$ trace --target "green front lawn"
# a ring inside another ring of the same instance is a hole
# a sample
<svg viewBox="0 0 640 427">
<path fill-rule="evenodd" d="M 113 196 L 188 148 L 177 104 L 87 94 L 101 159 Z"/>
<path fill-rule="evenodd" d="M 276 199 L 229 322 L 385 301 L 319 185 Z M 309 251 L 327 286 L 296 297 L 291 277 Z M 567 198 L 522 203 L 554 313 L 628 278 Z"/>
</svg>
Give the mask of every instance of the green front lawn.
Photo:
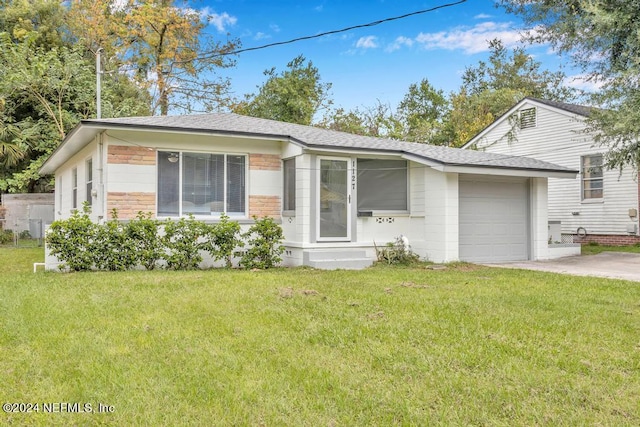
<svg viewBox="0 0 640 427">
<path fill-rule="evenodd" d="M 325 272 L 308 269 L 280 269 L 272 271 L 231 271 L 92 273 L 31 273 L 31 263 L 42 259 L 41 249 L 0 249 L 0 402 L 40 403 L 39 413 L 17 414 L 0 413 L 0 424 L 19 425 L 306 425 L 310 426 L 389 425 L 640 425 L 640 285 L 630 282 L 458 264 L 445 269 L 375 267 L 364 271 Z M 58 413 L 44 413 L 44 403 L 90 403 L 93 413 L 74 414 L 61 411 L 80 407 L 47 406 Z M 97 413 L 100 404 L 112 406 L 113 412 Z"/>
</svg>

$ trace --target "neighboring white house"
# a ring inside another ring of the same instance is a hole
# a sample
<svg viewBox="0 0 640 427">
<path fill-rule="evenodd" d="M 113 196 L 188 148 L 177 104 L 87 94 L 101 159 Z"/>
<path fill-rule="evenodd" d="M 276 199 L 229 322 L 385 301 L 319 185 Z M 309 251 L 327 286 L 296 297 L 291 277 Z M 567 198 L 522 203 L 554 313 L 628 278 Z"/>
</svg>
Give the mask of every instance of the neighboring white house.
<svg viewBox="0 0 640 427">
<path fill-rule="evenodd" d="M 158 218 L 175 218 L 190 213 L 201 219 L 213 221 L 224 211 L 246 227 L 254 216 L 271 216 L 281 222 L 285 235 L 284 264 L 336 268 L 359 268 L 375 260 L 375 245 L 381 246 L 401 235 L 407 237 L 414 252 L 434 262 L 464 261 L 487 262 L 546 259 L 553 256 L 547 245 L 547 177 L 575 179 L 576 170 L 532 159 L 360 136 L 311 127 L 231 114 L 84 120 L 73 130 L 43 166 L 40 173 L 56 175 L 56 219 L 66 218 L 86 200 L 92 205 L 92 218 L 99 222 L 115 207 L 121 219 L 133 218 L 139 210 L 151 212 Z"/>
<path fill-rule="evenodd" d="M 562 234 L 574 236 L 576 241 L 586 242 L 593 241 L 609 244 L 631 244 L 640 242 L 638 231 L 639 189 L 638 183 L 631 170 L 606 170 L 603 166 L 603 154 L 607 151 L 606 147 L 595 145 L 592 136 L 585 131 L 585 120 L 591 112 L 589 107 L 530 98 L 525 98 L 467 143 L 463 148 L 473 148 L 489 153 L 530 157 L 581 171 L 574 180 L 549 179 L 548 198 L 549 217 L 553 240 L 557 240 L 560 228 Z M 507 134 L 513 130 L 512 138 Z"/>
</svg>

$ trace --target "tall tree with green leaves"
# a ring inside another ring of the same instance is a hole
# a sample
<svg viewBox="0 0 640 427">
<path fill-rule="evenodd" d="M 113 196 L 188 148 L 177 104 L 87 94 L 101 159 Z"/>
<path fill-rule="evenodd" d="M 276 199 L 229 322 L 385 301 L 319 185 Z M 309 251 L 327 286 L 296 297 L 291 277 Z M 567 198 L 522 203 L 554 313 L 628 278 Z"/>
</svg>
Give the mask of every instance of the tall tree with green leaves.
<svg viewBox="0 0 640 427">
<path fill-rule="evenodd" d="M 217 110 L 227 106 L 231 100 L 229 79 L 218 75 L 218 70 L 236 65 L 230 53 L 240 46 L 239 40 L 228 38 L 224 41 L 220 41 L 205 33 L 207 22 L 200 12 L 189 7 L 186 2 L 180 5 L 172 0 L 147 0 L 143 1 L 129 0 L 124 6 L 118 7 L 111 1 L 101 0 L 94 2 L 74 0 L 71 7 L 72 15 L 77 17 L 74 26 L 84 42 L 94 49 L 103 47 L 115 55 L 115 69 L 126 68 L 139 86 L 148 90 L 152 98 L 152 113 L 165 115 L 172 111 L 188 112 Z M 86 27 L 93 24 L 97 25 L 99 32 Z"/>
<path fill-rule="evenodd" d="M 628 166 L 636 170 L 640 161 L 640 58 L 640 0 L 574 0 L 562 2 L 535 0 L 497 0 L 509 12 L 519 15 L 529 27 L 528 40 L 533 43 L 548 43 L 560 54 L 568 55 L 576 66 L 581 68 L 588 80 L 602 87 L 592 96 L 592 103 L 603 108 L 593 110 L 589 122 L 589 128 L 596 136 L 596 141 L 609 148 L 606 158 L 607 165 L 612 168 L 621 168 Z"/>
<path fill-rule="evenodd" d="M 498 39 L 489 42 L 490 55 L 488 61 L 480 61 L 477 66 L 467 67 L 463 75 L 463 83 L 459 91 L 450 95 L 451 109 L 447 120 L 445 133 L 451 146 L 461 146 L 500 116 L 509 110 L 515 103 L 527 96 L 559 101 L 571 101 L 576 97 L 576 91 L 563 85 L 566 77 L 562 71 L 553 72 L 542 69 L 540 62 L 536 60 L 520 46 L 510 50 Z"/>
<path fill-rule="evenodd" d="M 307 61 L 304 56 L 300 55 L 287 64 L 287 70 L 277 74 L 275 67 L 264 72 L 267 79 L 259 89 L 257 94 L 247 94 L 245 99 L 232 107 L 233 112 L 246 115 L 306 125 L 312 124 L 315 115 L 324 108 L 328 108 L 331 103 L 330 96 L 331 83 L 323 83 L 318 69 L 311 61 Z"/>
<path fill-rule="evenodd" d="M 398 107 L 398 114 L 405 126 L 405 130 L 402 138 L 409 141 L 422 142 L 427 142 L 439 145 L 447 142 L 442 139 L 443 133 L 441 132 L 444 125 L 444 120 L 448 113 L 449 109 L 449 103 L 443 91 L 433 87 L 427 79 L 423 79 L 421 82 L 411 85 Z"/>
</svg>

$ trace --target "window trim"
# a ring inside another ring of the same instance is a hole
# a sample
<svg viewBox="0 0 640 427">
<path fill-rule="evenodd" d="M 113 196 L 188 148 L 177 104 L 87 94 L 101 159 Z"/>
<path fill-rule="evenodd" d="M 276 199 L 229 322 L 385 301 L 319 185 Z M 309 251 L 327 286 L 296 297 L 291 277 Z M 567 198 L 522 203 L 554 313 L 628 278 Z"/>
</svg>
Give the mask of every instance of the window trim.
<svg viewBox="0 0 640 427">
<path fill-rule="evenodd" d="M 245 158 L 244 167 L 244 181 L 245 185 L 244 198 L 244 206 L 245 210 L 242 214 L 223 212 L 225 214 L 235 219 L 249 219 L 249 153 L 184 150 L 156 149 L 156 201 L 155 206 L 157 219 L 166 219 L 181 218 L 187 215 L 183 211 L 183 202 L 182 198 L 183 186 L 183 154 L 193 154 L 224 155 L 224 198 L 223 202 L 226 209 L 227 204 L 228 184 L 227 173 L 227 156 L 241 156 Z M 159 160 L 160 153 L 178 153 L 178 164 L 179 168 L 178 175 L 178 215 L 159 215 L 159 187 L 160 183 L 158 179 L 160 161 Z M 208 215 L 204 214 L 191 214 L 198 219 L 211 219 L 216 220 L 220 218 L 220 212 Z"/>
<path fill-rule="evenodd" d="M 600 153 L 590 154 L 580 156 L 580 179 L 581 203 L 600 203 L 604 201 L 604 178 L 603 155 Z M 592 158 L 594 157 L 599 157 L 601 164 L 600 168 L 602 172 L 602 176 L 597 178 L 585 178 L 585 160 L 588 158 Z M 601 189 L 602 195 L 599 197 L 585 197 L 585 181 L 601 181 L 602 185 Z"/>
</svg>

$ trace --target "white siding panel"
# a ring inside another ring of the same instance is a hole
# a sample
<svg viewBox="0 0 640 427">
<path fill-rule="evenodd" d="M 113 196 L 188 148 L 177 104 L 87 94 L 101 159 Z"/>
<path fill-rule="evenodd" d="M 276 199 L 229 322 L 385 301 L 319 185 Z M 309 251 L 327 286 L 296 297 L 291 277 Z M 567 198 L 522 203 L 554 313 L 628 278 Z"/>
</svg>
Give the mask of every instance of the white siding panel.
<svg viewBox="0 0 640 427">
<path fill-rule="evenodd" d="M 280 196 L 282 192 L 282 171 L 258 170 L 249 170 L 249 186 L 250 184 L 249 195 L 274 196 L 272 195 Z"/>
<path fill-rule="evenodd" d="M 581 178 L 579 174 L 574 180 L 550 178 L 548 186 L 548 203 L 549 221 L 562 221 L 562 232 L 567 233 L 574 233 L 578 227 L 585 227 L 590 234 L 616 234 L 625 235 L 627 225 L 635 222 L 627 216 L 629 209 L 638 208 L 638 186 L 630 171 L 624 171 L 621 176 L 618 170 L 604 172 L 604 199 L 598 203 L 582 202 L 581 197 Z M 479 141 L 478 148 L 490 152 L 518 156 L 530 157 L 578 170 L 581 166 L 581 157 L 590 154 L 603 153 L 607 151 L 605 147 L 594 146 L 592 138 L 583 132 L 584 122 L 581 116 L 561 113 L 551 108 L 545 108 L 537 105 L 537 126 L 516 132 L 516 140 L 509 142 L 506 134 L 510 127 L 506 119 Z M 524 103 L 522 109 L 531 108 L 533 104 Z"/>
<path fill-rule="evenodd" d="M 141 192 L 156 193 L 156 165 L 140 165 L 118 164 L 107 164 L 107 172 L 109 179 L 108 186 L 110 192 Z"/>
</svg>

